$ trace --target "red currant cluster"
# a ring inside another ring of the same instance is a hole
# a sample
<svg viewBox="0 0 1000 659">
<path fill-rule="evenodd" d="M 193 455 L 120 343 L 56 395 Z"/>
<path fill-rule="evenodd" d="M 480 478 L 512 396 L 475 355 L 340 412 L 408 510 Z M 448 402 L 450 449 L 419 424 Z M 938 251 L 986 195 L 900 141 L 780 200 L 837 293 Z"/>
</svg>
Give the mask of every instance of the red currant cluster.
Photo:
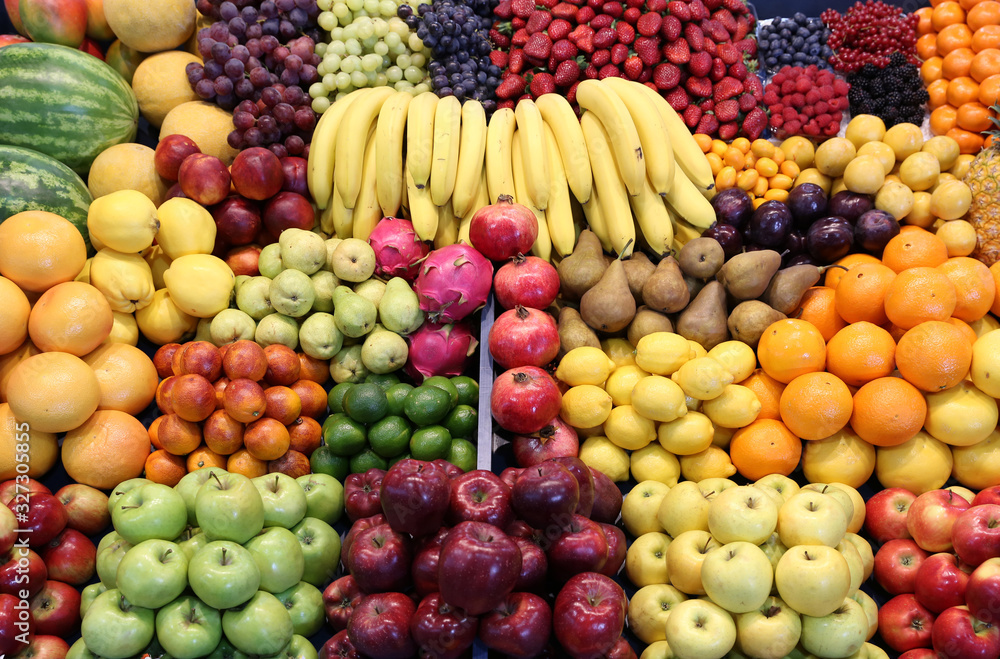
<svg viewBox="0 0 1000 659">
<path fill-rule="evenodd" d="M 830 62 L 839 71 L 854 72 L 868 62 L 881 68 L 888 64 L 890 55 L 895 52 L 901 52 L 911 64 L 919 64 L 915 52 L 917 15 L 905 13 L 901 8 L 876 0 L 859 1 L 842 14 L 830 8 L 820 15 L 830 30 L 828 45 L 835 53 Z"/>
</svg>

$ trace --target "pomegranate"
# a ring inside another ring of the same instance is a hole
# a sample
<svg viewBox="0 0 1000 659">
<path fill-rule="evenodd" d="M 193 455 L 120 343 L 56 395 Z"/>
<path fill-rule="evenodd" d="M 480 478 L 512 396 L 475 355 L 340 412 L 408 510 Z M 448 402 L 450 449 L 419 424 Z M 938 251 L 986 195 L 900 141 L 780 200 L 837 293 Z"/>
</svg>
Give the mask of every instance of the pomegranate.
<svg viewBox="0 0 1000 659">
<path fill-rule="evenodd" d="M 518 254 L 498 269 L 494 278 L 494 290 L 497 301 L 504 309 L 512 309 L 519 305 L 536 309 L 544 309 L 551 305 L 559 292 L 560 282 L 557 270 L 547 261 L 538 257 Z"/>
<path fill-rule="evenodd" d="M 519 434 L 530 434 L 539 431 L 554 417 L 559 413 L 561 406 L 561 394 L 555 381 L 546 371 L 534 366 L 522 366 L 505 371 L 494 380 L 491 396 L 491 411 L 494 418 L 501 427 L 511 432 Z"/>
<path fill-rule="evenodd" d="M 579 439 L 576 430 L 564 422 L 561 417 L 557 416 L 552 419 L 539 432 L 529 435 L 516 435 L 511 442 L 516 462 L 521 467 L 531 467 L 551 458 L 567 456 L 576 457 L 579 451 Z"/>
<path fill-rule="evenodd" d="M 469 237 L 473 247 L 489 259 L 496 261 L 504 261 L 517 255 L 529 252 L 538 234 L 538 223 L 533 213 L 526 206 L 515 203 L 510 195 L 500 195 L 496 203 L 484 207 L 475 213 L 470 222 Z"/>
<path fill-rule="evenodd" d="M 540 310 L 519 306 L 501 314 L 496 320 L 490 330 L 488 341 L 490 354 L 497 363 L 505 369 L 523 365 L 544 366 L 556 358 L 559 349 L 560 340 L 556 323 L 552 315 Z"/>
</svg>

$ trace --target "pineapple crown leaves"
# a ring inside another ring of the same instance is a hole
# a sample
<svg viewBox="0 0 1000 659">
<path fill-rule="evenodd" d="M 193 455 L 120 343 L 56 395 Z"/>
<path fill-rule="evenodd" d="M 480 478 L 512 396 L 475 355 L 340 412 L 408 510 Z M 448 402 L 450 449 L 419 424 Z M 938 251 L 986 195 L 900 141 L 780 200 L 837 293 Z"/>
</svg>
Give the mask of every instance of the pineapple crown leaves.
<svg viewBox="0 0 1000 659">
<path fill-rule="evenodd" d="M 990 106 L 991 113 L 989 117 L 995 128 L 983 131 L 984 136 L 985 135 L 994 137 L 995 140 L 1000 139 L 1000 117 L 1000 99 L 997 99 L 992 106 Z"/>
</svg>

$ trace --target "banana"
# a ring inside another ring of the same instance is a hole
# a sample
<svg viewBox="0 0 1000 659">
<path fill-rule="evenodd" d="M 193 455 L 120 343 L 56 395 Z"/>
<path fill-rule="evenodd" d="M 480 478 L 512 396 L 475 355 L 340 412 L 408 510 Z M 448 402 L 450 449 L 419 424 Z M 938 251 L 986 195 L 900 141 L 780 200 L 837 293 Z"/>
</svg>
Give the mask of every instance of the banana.
<svg viewBox="0 0 1000 659">
<path fill-rule="evenodd" d="M 438 102 L 438 97 L 432 93 L 421 93 L 414 97 L 408 109 L 406 128 L 406 166 L 416 186 L 423 189 L 429 182 L 432 166 L 434 129 L 436 109 Z"/>
<path fill-rule="evenodd" d="M 407 194 L 410 211 L 410 218 L 419 239 L 423 241 L 433 240 L 437 232 L 439 220 L 438 209 L 432 202 L 429 187 L 418 187 L 407 166 L 406 173 Z"/>
<path fill-rule="evenodd" d="M 431 199 L 439 206 L 443 206 L 451 198 L 455 185 L 457 173 L 460 142 L 462 108 L 460 101 L 452 95 L 441 99 L 436 106 L 433 142 L 433 158 L 430 179 Z"/>
<path fill-rule="evenodd" d="M 515 197 L 516 202 L 527 207 L 536 216 L 537 234 L 531 249 L 532 254 L 546 260 L 550 260 L 551 252 L 551 244 L 544 212 L 536 207 L 528 192 L 528 187 L 525 170 L 522 159 L 521 134 L 518 130 L 513 136 L 511 148 L 512 158 L 512 169 L 514 181 Z"/>
<path fill-rule="evenodd" d="M 545 124 L 533 100 L 525 99 L 517 103 L 515 110 L 517 131 L 522 132 L 521 147 L 521 158 L 524 171 L 527 194 L 537 209 L 544 210 L 549 202 L 550 170 L 545 137 L 543 130 Z"/>
<path fill-rule="evenodd" d="M 716 221 L 716 215 L 712 205 L 695 185 L 687 177 L 681 168 L 676 168 L 674 180 L 669 193 L 664 197 L 670 204 L 672 209 L 683 219 L 696 227 L 707 228 Z"/>
<path fill-rule="evenodd" d="M 321 116 L 315 128 L 311 144 L 307 168 L 307 185 L 320 211 L 326 209 L 333 191 L 333 178 L 338 130 L 347 111 L 353 102 L 367 94 L 369 88 L 354 91 L 332 105 Z"/>
<path fill-rule="evenodd" d="M 459 228 L 458 237 L 456 242 L 463 242 L 471 246 L 471 240 L 469 236 L 469 229 L 472 218 L 477 211 L 490 204 L 488 193 L 488 186 L 486 180 L 485 168 L 481 167 L 480 178 L 477 188 L 476 194 L 466 214 L 462 216 Z"/>
<path fill-rule="evenodd" d="M 335 232 L 332 212 L 334 204 L 328 203 L 326 208 L 320 212 L 319 223 L 320 230 L 326 234 L 332 236 Z"/>
<path fill-rule="evenodd" d="M 462 104 L 461 123 L 461 133 L 457 173 L 452 198 L 453 209 L 456 215 L 464 217 L 475 200 L 482 175 L 485 152 L 487 124 L 485 112 L 481 103 L 473 99 L 469 99 Z"/>
<path fill-rule="evenodd" d="M 647 179 L 656 193 L 661 195 L 668 192 L 673 179 L 673 173 L 675 166 L 673 150 L 670 146 L 670 140 L 666 125 L 660 112 L 649 97 L 638 88 L 645 85 L 621 78 L 610 77 L 604 81 L 623 101 L 634 123 L 643 147 Z"/>
<path fill-rule="evenodd" d="M 550 175 L 549 202 L 545 209 L 546 222 L 552 246 L 561 258 L 569 255 L 573 250 L 575 243 L 575 231 L 571 198 L 556 139 L 551 128 L 546 123 L 543 128 Z"/>
<path fill-rule="evenodd" d="M 607 235 L 615 253 L 627 258 L 633 248 L 635 241 L 635 228 L 629 203 L 627 188 L 614 163 L 611 138 L 596 114 L 588 111 L 580 119 L 592 165 L 595 185 L 599 192 L 602 208 L 602 215 L 606 225 Z"/>
<path fill-rule="evenodd" d="M 689 241 L 701 236 L 701 230 L 691 225 L 679 217 L 668 205 L 668 213 L 670 214 L 674 232 L 673 249 L 678 250 Z"/>
<path fill-rule="evenodd" d="M 577 102 L 582 109 L 591 111 L 605 129 L 618 171 L 630 195 L 638 194 L 646 177 L 645 162 L 642 146 L 636 127 L 628 110 L 624 103 L 612 89 L 598 80 L 584 80 L 577 88 Z M 594 152 L 590 152 L 592 169 L 594 166 Z M 600 180 L 595 175 L 595 183 Z"/>
<path fill-rule="evenodd" d="M 378 161 L 376 190 L 379 205 L 384 216 L 393 216 L 400 210 L 404 183 L 402 165 L 404 138 L 408 107 L 413 98 L 409 92 L 401 91 L 390 96 L 381 107 L 376 126 L 376 156 Z"/>
<path fill-rule="evenodd" d="M 360 190 L 353 214 L 353 237 L 366 241 L 372 231 L 383 216 L 377 197 L 377 182 L 379 161 L 377 155 L 377 139 L 373 136 L 369 140 L 365 150 Z"/>
<path fill-rule="evenodd" d="M 495 111 L 490 120 L 487 130 L 486 138 L 485 165 L 490 203 L 496 203 L 499 196 L 503 194 L 513 196 L 514 190 L 511 156 L 511 145 L 515 129 L 515 111 L 508 108 L 502 108 Z"/>
<path fill-rule="evenodd" d="M 582 208 L 587 222 L 587 226 L 597 237 L 601 243 L 603 250 L 607 252 L 613 251 L 609 237 L 598 190 L 596 185 L 592 185 L 592 190 L 591 195 L 587 202 L 582 204 Z"/>
<path fill-rule="evenodd" d="M 374 127 L 382 105 L 386 100 L 395 93 L 391 87 L 376 87 L 349 108 L 342 121 L 342 126 L 337 135 L 337 148 L 335 159 L 334 175 L 345 207 L 350 208 L 354 207 L 360 188 L 363 160 L 369 132 Z"/>
<path fill-rule="evenodd" d="M 353 236 L 353 209 L 346 208 L 342 201 L 337 185 L 335 183 L 330 202 L 330 214 L 333 226 L 334 236 L 341 238 L 349 238 Z"/>
<path fill-rule="evenodd" d="M 435 250 L 445 246 L 455 244 L 458 239 L 460 220 L 462 219 L 455 215 L 453 210 L 453 206 L 450 197 L 445 204 L 438 207 L 439 218 L 437 230 L 434 239 L 434 244 Z"/>
<path fill-rule="evenodd" d="M 670 251 L 674 237 L 674 233 L 671 219 L 663 199 L 656 191 L 648 179 L 639 195 L 629 196 L 629 202 L 637 223 L 650 249 L 658 256 L 662 256 Z"/>
<path fill-rule="evenodd" d="M 566 179 L 575 197 L 581 204 L 587 202 L 591 194 L 593 177 L 584 137 L 574 110 L 565 97 L 558 94 L 543 94 L 534 102 L 545 122 L 554 134 Z"/>
</svg>

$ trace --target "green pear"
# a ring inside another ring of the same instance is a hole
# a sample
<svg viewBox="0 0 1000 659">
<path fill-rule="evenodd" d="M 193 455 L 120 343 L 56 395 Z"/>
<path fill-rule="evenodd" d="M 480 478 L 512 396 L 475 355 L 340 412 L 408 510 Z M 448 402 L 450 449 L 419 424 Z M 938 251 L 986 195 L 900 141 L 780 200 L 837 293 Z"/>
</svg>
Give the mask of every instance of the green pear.
<svg viewBox="0 0 1000 659">
<path fill-rule="evenodd" d="M 333 293 L 336 288 L 341 285 L 340 280 L 330 271 L 322 270 L 314 274 L 311 278 L 315 295 L 315 299 L 312 306 L 313 311 L 332 313 L 334 309 L 333 300 Z"/>
<path fill-rule="evenodd" d="M 273 344 L 280 344 L 285 345 L 294 350 L 298 344 L 298 324 L 295 319 L 278 313 L 274 313 L 267 316 L 258 322 L 254 337 L 255 341 L 263 347 Z"/>
<path fill-rule="evenodd" d="M 210 331 L 212 343 L 218 346 L 244 339 L 253 340 L 256 328 L 256 324 L 253 318 L 243 311 L 236 309 L 224 309 L 211 320 Z"/>
<path fill-rule="evenodd" d="M 236 304 L 238 309 L 249 315 L 253 320 L 258 321 L 275 311 L 270 300 L 270 291 L 271 279 L 264 276 L 255 276 L 241 286 L 236 294 Z"/>
<path fill-rule="evenodd" d="M 334 314 L 337 327 L 345 336 L 354 337 L 360 337 L 370 332 L 376 322 L 377 314 L 377 308 L 371 301 L 357 294 L 346 286 L 339 286 L 334 291 L 333 300 L 335 309 Z"/>
<path fill-rule="evenodd" d="M 269 298 L 274 309 L 279 313 L 295 318 L 304 317 L 311 309 L 316 297 L 312 281 L 308 275 L 298 270 L 292 269 L 286 269 L 277 275 L 271 282 L 269 290 Z"/>
<path fill-rule="evenodd" d="M 424 315 L 419 305 L 419 299 L 407 281 L 399 277 L 394 277 L 387 282 L 385 292 L 378 306 L 379 320 L 386 329 L 396 333 L 405 335 L 416 331 L 423 323 Z"/>
<path fill-rule="evenodd" d="M 377 307 L 378 307 L 386 289 L 386 284 L 380 280 L 372 278 L 356 284 L 353 288 L 354 292 L 371 301 Z"/>
<path fill-rule="evenodd" d="M 258 257 L 258 269 L 261 275 L 272 279 L 285 268 L 281 260 L 281 255 L 279 243 L 273 243 L 264 247 Z"/>
<path fill-rule="evenodd" d="M 408 354 L 408 347 L 404 338 L 395 332 L 377 325 L 375 329 L 367 336 L 362 346 L 361 353 L 362 364 L 372 373 L 379 374 L 388 373 L 402 368 L 406 362 Z"/>
<path fill-rule="evenodd" d="M 362 345 L 354 345 L 341 349 L 330 361 L 330 372 L 332 377 L 337 384 L 346 382 L 357 383 L 363 382 L 369 373 L 368 369 L 364 365 L 361 357 Z"/>
<path fill-rule="evenodd" d="M 285 268 L 298 270 L 306 274 L 312 274 L 320 270 L 326 264 L 326 248 L 325 239 L 314 232 L 296 228 L 290 228 L 281 232 L 278 243 L 280 248 L 281 261 Z"/>
<path fill-rule="evenodd" d="M 299 341 L 302 349 L 307 355 L 316 359 L 329 360 L 340 351 L 343 345 L 343 335 L 337 327 L 333 315 L 325 312 L 318 312 L 310 315 L 302 324 L 299 330 Z"/>
</svg>

